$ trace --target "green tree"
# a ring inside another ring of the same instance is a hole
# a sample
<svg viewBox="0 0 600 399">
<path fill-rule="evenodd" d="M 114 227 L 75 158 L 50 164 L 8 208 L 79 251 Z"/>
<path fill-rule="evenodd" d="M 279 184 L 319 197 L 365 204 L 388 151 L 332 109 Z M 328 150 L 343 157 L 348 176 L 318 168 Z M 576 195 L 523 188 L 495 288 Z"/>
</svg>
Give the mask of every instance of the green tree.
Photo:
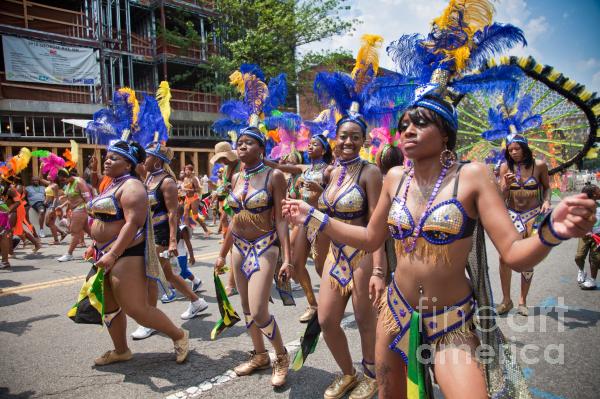
<svg viewBox="0 0 600 399">
<path fill-rule="evenodd" d="M 297 86 L 307 84 L 298 81 L 299 71 L 312 66 L 324 64 L 336 67 L 350 54 L 342 50 L 311 52 L 299 56 L 296 49 L 301 46 L 334 36 L 352 32 L 358 21 L 343 18 L 343 13 L 349 10 L 348 0 L 217 0 L 217 16 L 211 21 L 216 28 L 217 41 L 221 48 L 221 54 L 210 56 L 207 63 L 199 67 L 213 74 L 217 79 L 198 82 L 198 87 L 228 97 L 234 94 L 228 83 L 228 76 L 243 63 L 254 63 L 260 65 L 268 78 L 283 72 L 287 74 L 290 91 L 294 93 Z"/>
</svg>

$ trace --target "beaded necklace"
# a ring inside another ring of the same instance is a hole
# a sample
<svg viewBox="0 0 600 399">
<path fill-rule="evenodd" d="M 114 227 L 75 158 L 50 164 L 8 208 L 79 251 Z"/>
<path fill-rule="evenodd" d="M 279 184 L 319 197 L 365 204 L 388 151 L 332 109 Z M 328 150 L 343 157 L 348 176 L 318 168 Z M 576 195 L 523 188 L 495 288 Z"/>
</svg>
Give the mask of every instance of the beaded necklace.
<svg viewBox="0 0 600 399">
<path fill-rule="evenodd" d="M 245 198 L 248 192 L 249 186 L 249 182 L 252 177 L 261 173 L 266 169 L 266 167 L 262 161 L 258 164 L 258 165 L 252 168 L 246 169 L 245 168 L 243 176 L 244 180 L 244 183 L 242 195 L 242 198 Z"/>
<path fill-rule="evenodd" d="M 521 186 L 521 167 L 520 163 L 517 163 L 516 176 L 515 175 L 516 179 L 518 185 Z"/>
<path fill-rule="evenodd" d="M 406 253 L 410 253 L 414 251 L 416 247 L 417 241 L 421 234 L 422 223 L 421 223 L 423 215 L 427 215 L 437 195 L 448 170 L 448 167 L 443 167 L 437 180 L 427 203 L 426 207 L 418 221 L 415 228 L 410 236 L 411 240 L 407 246 L 406 241 L 409 237 L 401 240 Z M 414 176 L 414 168 L 411 168 L 408 176 L 405 190 L 402 198 L 400 204 L 402 208 L 406 206 L 407 198 L 411 182 Z M 398 228 L 401 229 L 400 223 L 398 220 Z"/>
<path fill-rule="evenodd" d="M 347 173 L 348 167 L 349 166 L 353 165 L 361 161 L 361 160 L 360 156 L 358 156 L 353 159 L 347 161 L 341 160 L 339 160 L 339 165 L 343 167 L 342 168 L 341 172 L 338 178 L 336 183 L 337 187 L 341 186 Z"/>
</svg>

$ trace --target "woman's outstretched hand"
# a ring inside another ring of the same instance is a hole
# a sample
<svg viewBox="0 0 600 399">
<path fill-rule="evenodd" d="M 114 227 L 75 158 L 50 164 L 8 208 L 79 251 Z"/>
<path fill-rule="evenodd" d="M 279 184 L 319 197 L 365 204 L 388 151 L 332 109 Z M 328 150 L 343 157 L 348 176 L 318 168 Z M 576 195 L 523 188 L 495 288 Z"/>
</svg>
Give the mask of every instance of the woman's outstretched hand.
<svg viewBox="0 0 600 399">
<path fill-rule="evenodd" d="M 589 233 L 596 222 L 596 204 L 594 200 L 588 198 L 586 194 L 579 194 L 567 197 L 560 202 L 552 212 L 552 226 L 555 232 L 561 237 L 568 238 L 582 237 Z"/>
<path fill-rule="evenodd" d="M 309 213 L 311 207 L 305 202 L 300 200 L 288 199 L 283 199 L 282 202 L 282 216 L 290 223 L 297 225 L 303 224 L 307 217 Z"/>
</svg>

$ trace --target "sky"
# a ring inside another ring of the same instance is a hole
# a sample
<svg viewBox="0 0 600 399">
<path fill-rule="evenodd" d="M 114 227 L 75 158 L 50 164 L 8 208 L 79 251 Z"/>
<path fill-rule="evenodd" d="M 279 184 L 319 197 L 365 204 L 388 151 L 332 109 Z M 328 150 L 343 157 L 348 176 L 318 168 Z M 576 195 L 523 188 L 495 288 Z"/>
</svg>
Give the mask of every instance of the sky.
<svg viewBox="0 0 600 399">
<path fill-rule="evenodd" d="M 600 92 L 600 0 L 495 0 L 494 4 L 496 9 L 495 22 L 510 23 L 523 29 L 529 45 L 511 50 L 508 54 L 523 56 L 531 55 L 540 63 L 550 65 L 567 76 L 583 84 L 591 91 Z M 360 46 L 360 36 L 365 33 L 380 34 L 385 40 L 381 55 L 380 66 L 394 70 L 394 64 L 385 52 L 385 47 L 403 34 L 414 33 L 426 34 L 429 30 L 432 19 L 439 15 L 447 4 L 448 0 L 347 0 L 352 9 L 342 14 L 344 18 L 355 18 L 361 21 L 354 33 L 335 37 L 305 46 L 299 51 L 344 48 L 351 51 L 355 56 Z"/>
</svg>

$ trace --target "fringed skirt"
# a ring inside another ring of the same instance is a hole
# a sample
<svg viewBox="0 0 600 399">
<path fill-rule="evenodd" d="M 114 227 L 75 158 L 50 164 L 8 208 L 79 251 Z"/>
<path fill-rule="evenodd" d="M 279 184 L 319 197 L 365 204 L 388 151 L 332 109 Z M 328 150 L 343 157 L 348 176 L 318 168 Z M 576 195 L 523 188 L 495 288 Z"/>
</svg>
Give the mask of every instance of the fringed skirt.
<svg viewBox="0 0 600 399">
<path fill-rule="evenodd" d="M 338 291 L 344 296 L 350 295 L 353 287 L 353 272 L 355 268 L 357 268 L 360 262 L 367 254 L 366 252 L 357 249 L 344 244 L 339 244 L 332 241 L 330 247 L 326 263 L 329 264 L 333 263 L 333 264 L 329 272 L 329 278 L 332 288 Z"/>
<path fill-rule="evenodd" d="M 456 304 L 439 311 L 420 314 L 420 335 L 424 342 L 436 348 L 441 344 L 450 344 L 457 338 L 468 337 L 472 334 L 475 327 L 473 317 L 476 310 L 476 303 L 472 293 Z M 383 319 L 383 324 L 387 334 L 395 337 L 389 348 L 400 355 L 408 366 L 409 360 L 410 328 L 412 315 L 417 312 L 408 304 L 393 279 L 387 289 L 387 293 L 381 300 L 379 317 Z"/>
</svg>

